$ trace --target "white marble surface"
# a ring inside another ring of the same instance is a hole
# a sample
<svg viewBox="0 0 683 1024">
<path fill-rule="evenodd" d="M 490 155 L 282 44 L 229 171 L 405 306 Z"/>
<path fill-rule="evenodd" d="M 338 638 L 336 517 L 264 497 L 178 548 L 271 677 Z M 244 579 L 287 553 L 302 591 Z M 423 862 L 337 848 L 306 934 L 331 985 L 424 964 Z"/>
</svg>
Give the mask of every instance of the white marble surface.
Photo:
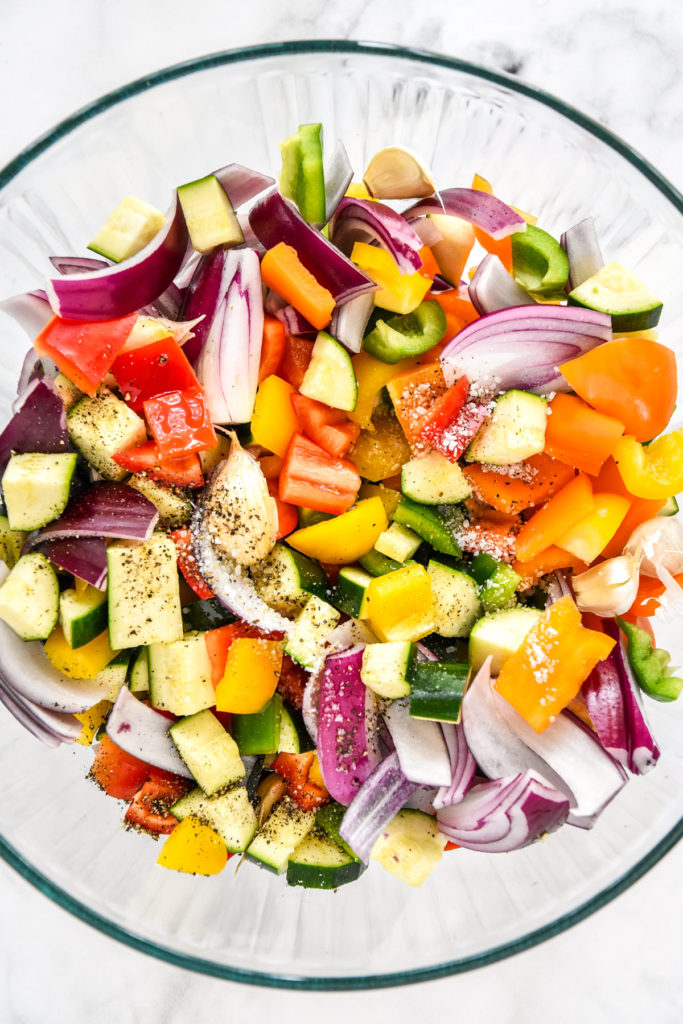
<svg viewBox="0 0 683 1024">
<path fill-rule="evenodd" d="M 683 10 L 677 0 L 635 0 L 575 0 L 570 4 L 541 0 L 420 0 L 310 0 L 283 6 L 268 0 L 116 0 L 2 0 L 0 43 L 0 166 L 53 123 L 98 95 L 156 68 L 218 49 L 286 38 L 345 37 L 403 43 L 443 52 L 513 72 L 582 109 L 625 138 L 682 188 L 683 96 L 680 55 L 683 50 Z M 187 1021 L 241 1021 L 248 1016 L 288 1021 L 372 1019 L 378 1023 L 411 1020 L 415 1015 L 507 1024 L 619 1021 L 670 1024 L 683 1020 L 683 982 L 680 967 L 683 912 L 683 849 L 678 848 L 624 895 L 587 921 L 536 949 L 467 975 L 398 990 L 355 994 L 315 994 L 258 990 L 184 972 L 116 944 L 60 910 L 0 862 L 0 1021 L 4 1024 L 81 1024 L 95 1019 L 101 1024 L 183 1024 Z"/>
</svg>

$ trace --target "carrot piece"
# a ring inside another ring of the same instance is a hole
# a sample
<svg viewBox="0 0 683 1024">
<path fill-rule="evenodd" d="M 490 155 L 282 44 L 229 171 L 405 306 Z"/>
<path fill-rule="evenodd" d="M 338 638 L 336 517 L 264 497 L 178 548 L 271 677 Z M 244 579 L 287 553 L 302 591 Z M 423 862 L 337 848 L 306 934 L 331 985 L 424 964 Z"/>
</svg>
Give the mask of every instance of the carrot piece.
<svg viewBox="0 0 683 1024">
<path fill-rule="evenodd" d="M 480 499 L 499 511 L 512 514 L 541 504 L 571 481 L 575 474 L 572 468 L 544 453 L 539 453 L 520 463 L 520 469 L 515 476 L 483 469 L 480 465 L 474 464 L 464 467 L 463 471 L 473 491 Z"/>
<path fill-rule="evenodd" d="M 576 396 L 560 393 L 549 403 L 545 440 L 545 453 L 582 471 L 595 475 L 612 453 L 624 430 L 623 422 L 594 410 Z"/>
<path fill-rule="evenodd" d="M 279 376 L 298 390 L 301 384 L 312 357 L 313 342 L 294 335 L 286 335 L 286 346 L 280 368 Z"/>
<path fill-rule="evenodd" d="M 264 318 L 262 346 L 258 378 L 258 383 L 271 375 L 278 373 L 284 355 L 286 344 L 286 334 L 284 326 L 277 318 L 271 315 L 265 314 Z"/>
<path fill-rule="evenodd" d="M 556 542 L 558 538 L 580 520 L 591 513 L 594 505 L 590 480 L 585 474 L 580 474 L 558 492 L 537 512 L 525 523 L 517 538 L 516 547 L 517 558 L 522 561 L 528 561 L 548 547 Z"/>
<path fill-rule="evenodd" d="M 261 262 L 261 275 L 264 283 L 288 302 L 312 324 L 320 331 L 329 323 L 335 304 L 333 295 L 318 282 L 314 276 L 301 262 L 295 249 L 284 242 L 280 242 L 266 252 Z"/>
<path fill-rule="evenodd" d="M 582 625 L 580 613 L 571 597 L 566 596 L 552 604 L 528 633 L 522 645 L 504 664 L 495 685 L 500 695 L 509 702 L 537 733 L 543 732 L 578 693 L 582 684 L 598 662 L 608 657 L 616 642 L 604 633 L 587 629 Z"/>
<path fill-rule="evenodd" d="M 543 576 L 559 570 L 571 570 L 577 574 L 586 571 L 588 566 L 573 555 L 554 545 L 552 545 L 527 561 L 515 560 L 512 564 L 512 568 L 522 579 L 520 588 L 525 589 L 532 585 Z"/>
<path fill-rule="evenodd" d="M 437 362 L 397 375 L 387 385 L 397 418 L 409 443 L 419 448 L 425 447 L 419 436 L 432 407 L 432 402 L 446 391 L 446 384 L 440 364 Z"/>
</svg>

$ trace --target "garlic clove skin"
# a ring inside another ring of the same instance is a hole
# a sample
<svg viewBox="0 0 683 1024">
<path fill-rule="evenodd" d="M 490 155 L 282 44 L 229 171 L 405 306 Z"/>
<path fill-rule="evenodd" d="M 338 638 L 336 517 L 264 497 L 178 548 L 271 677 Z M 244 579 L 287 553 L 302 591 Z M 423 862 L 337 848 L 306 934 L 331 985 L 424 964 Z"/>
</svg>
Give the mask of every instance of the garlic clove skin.
<svg viewBox="0 0 683 1024">
<path fill-rule="evenodd" d="M 372 197 L 379 199 L 400 199 L 425 198 L 434 194 L 436 187 L 430 171 L 411 150 L 398 146 L 390 146 L 379 150 L 371 159 L 364 175 L 364 183 Z"/>
<path fill-rule="evenodd" d="M 623 614 L 630 608 L 637 596 L 639 585 L 639 558 L 629 555 L 622 555 L 607 560 L 579 575 L 571 578 L 577 606 L 581 612 L 591 612 L 599 616 L 606 617 Z"/>
<path fill-rule="evenodd" d="M 624 548 L 624 554 L 641 558 L 640 570 L 643 575 L 660 579 L 666 583 L 662 576 L 662 568 L 672 577 L 683 572 L 683 526 L 677 517 L 657 517 L 640 524 L 634 529 Z"/>
<path fill-rule="evenodd" d="M 275 544 L 278 520 L 275 500 L 269 494 L 266 480 L 256 459 L 242 448 L 233 432 L 229 456 L 216 467 L 209 482 L 201 511 L 202 529 L 211 539 L 214 548 L 221 556 L 242 566 L 250 566 L 264 559 L 270 552 Z"/>
</svg>

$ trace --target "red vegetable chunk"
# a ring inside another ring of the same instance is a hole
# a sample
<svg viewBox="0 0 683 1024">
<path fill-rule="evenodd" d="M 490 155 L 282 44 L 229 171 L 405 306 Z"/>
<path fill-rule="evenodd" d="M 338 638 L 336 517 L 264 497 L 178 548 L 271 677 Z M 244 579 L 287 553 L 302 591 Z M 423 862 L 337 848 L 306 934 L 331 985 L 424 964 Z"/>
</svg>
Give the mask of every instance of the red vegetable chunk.
<svg viewBox="0 0 683 1024">
<path fill-rule="evenodd" d="M 193 452 L 213 447 L 217 444 L 217 438 L 210 420 L 203 392 L 200 387 L 181 391 L 172 391 L 148 400 L 143 403 L 144 412 L 158 449 L 159 458 L 163 461 Z"/>
<path fill-rule="evenodd" d="M 135 411 L 141 410 L 146 400 L 171 391 L 184 391 L 199 387 L 199 382 L 186 356 L 174 338 L 166 337 L 144 346 L 122 352 L 116 357 L 111 369 L 124 400 Z"/>
<path fill-rule="evenodd" d="M 125 344 L 137 320 L 137 313 L 122 318 L 92 322 L 62 319 L 56 316 L 49 321 L 34 341 L 35 351 L 42 357 L 49 357 L 55 362 L 61 372 L 81 390 L 90 396 L 94 396 L 117 356 Z"/>
</svg>

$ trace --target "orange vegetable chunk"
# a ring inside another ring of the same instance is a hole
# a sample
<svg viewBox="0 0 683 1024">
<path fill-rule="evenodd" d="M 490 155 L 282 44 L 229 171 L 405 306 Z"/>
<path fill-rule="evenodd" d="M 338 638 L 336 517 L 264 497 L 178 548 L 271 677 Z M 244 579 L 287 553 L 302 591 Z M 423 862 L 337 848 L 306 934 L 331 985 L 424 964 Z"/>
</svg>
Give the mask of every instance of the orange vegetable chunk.
<svg viewBox="0 0 683 1024">
<path fill-rule="evenodd" d="M 329 323 L 335 304 L 334 296 L 322 286 L 300 260 L 295 249 L 282 241 L 265 253 L 261 263 L 261 275 L 264 283 L 288 302 L 317 329 L 321 330 Z"/>
<path fill-rule="evenodd" d="M 545 453 L 539 453 L 519 464 L 519 474 L 514 476 L 509 473 L 501 473 L 486 469 L 476 463 L 463 467 L 463 471 L 475 494 L 483 501 L 498 511 L 510 514 L 514 514 L 542 504 L 572 480 L 575 474 L 571 467 Z"/>
<path fill-rule="evenodd" d="M 538 733 L 543 732 L 578 693 L 582 684 L 597 664 L 608 656 L 616 642 L 604 634 L 584 627 L 581 622 L 581 616 L 573 600 L 567 595 L 552 604 L 528 633 L 521 647 L 505 662 L 495 684 L 497 690 Z"/>
<path fill-rule="evenodd" d="M 576 396 L 560 393 L 549 403 L 545 440 L 545 453 L 579 470 L 595 475 L 613 451 L 624 430 L 624 424 L 617 419 L 597 412 Z"/>
<path fill-rule="evenodd" d="M 554 545 L 560 536 L 593 511 L 594 505 L 591 484 L 586 474 L 580 474 L 558 492 L 537 512 L 525 523 L 517 537 L 516 548 L 517 559 L 527 563 L 549 546 Z"/>
</svg>

